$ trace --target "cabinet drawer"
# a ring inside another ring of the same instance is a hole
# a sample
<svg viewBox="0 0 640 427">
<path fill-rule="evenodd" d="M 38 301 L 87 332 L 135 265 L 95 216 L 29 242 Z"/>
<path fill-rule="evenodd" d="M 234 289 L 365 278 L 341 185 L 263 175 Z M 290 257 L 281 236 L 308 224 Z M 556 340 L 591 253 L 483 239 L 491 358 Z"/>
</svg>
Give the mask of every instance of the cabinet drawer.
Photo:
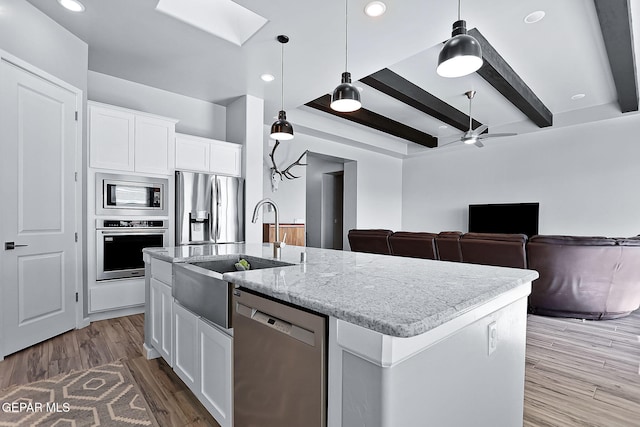
<svg viewBox="0 0 640 427">
<path fill-rule="evenodd" d="M 171 263 L 153 258 L 151 260 L 151 276 L 156 279 L 164 283 L 169 286 L 172 286 L 172 263 Z"/>
<path fill-rule="evenodd" d="M 141 305 L 145 303 L 145 287 L 143 279 L 135 281 L 124 281 L 120 283 L 102 284 L 89 289 L 89 313 L 112 310 Z"/>
</svg>

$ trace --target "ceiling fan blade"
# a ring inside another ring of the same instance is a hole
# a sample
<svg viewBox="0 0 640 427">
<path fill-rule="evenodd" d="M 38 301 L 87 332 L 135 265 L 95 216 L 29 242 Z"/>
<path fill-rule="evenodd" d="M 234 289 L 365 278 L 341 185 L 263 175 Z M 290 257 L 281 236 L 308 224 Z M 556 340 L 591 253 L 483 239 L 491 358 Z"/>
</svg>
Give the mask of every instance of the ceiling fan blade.
<svg viewBox="0 0 640 427">
<path fill-rule="evenodd" d="M 477 141 L 473 144 L 477 147 L 480 148 L 484 147 L 484 144 L 479 140 L 475 140 Z"/>
<path fill-rule="evenodd" d="M 474 131 L 476 134 L 480 134 L 486 130 L 488 129 L 488 125 L 484 124 L 474 130 Z"/>
<path fill-rule="evenodd" d="M 518 134 L 516 133 L 489 133 L 491 134 L 487 134 L 479 135 L 478 137 L 479 139 L 483 139 L 497 137 L 501 137 L 514 136 Z"/>
</svg>

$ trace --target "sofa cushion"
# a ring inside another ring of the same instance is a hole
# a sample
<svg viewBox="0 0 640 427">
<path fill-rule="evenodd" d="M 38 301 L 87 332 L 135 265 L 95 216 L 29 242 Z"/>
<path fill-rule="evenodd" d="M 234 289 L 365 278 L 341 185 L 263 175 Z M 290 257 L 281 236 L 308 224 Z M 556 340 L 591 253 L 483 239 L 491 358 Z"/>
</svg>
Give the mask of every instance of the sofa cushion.
<svg viewBox="0 0 640 427">
<path fill-rule="evenodd" d="M 460 244 L 463 262 L 470 263 L 497 266 L 519 268 L 526 268 L 527 266 L 525 246 L 527 241 L 527 236 L 523 234 L 480 233 L 466 233 L 461 237 Z"/>
<path fill-rule="evenodd" d="M 460 247 L 460 239 L 463 233 L 456 231 L 444 231 L 437 234 L 436 241 L 437 252 L 440 260 L 445 261 L 449 261 L 462 262 L 462 255 Z"/>
<path fill-rule="evenodd" d="M 349 231 L 348 236 L 349 243 L 352 251 L 361 252 L 383 254 L 387 255 L 391 254 L 388 241 L 388 237 L 392 234 L 392 230 L 382 229 L 353 229 Z"/>
<path fill-rule="evenodd" d="M 425 232 L 396 232 L 389 236 L 389 243 L 392 255 L 411 257 L 430 259 L 438 259 L 435 240 L 438 234 Z"/>
</svg>

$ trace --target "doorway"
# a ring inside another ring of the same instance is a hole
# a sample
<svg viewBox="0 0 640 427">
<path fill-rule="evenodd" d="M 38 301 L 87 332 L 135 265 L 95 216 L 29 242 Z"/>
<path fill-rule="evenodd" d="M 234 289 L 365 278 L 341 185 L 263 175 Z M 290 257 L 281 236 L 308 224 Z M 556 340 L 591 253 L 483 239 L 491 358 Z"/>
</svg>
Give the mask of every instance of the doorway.
<svg viewBox="0 0 640 427">
<path fill-rule="evenodd" d="M 349 229 L 354 227 L 356 214 L 356 162 L 348 159 L 334 157 L 311 152 L 307 154 L 306 186 L 306 245 L 312 247 L 341 250 L 345 248 L 346 235 Z"/>
<path fill-rule="evenodd" d="M 323 174 L 322 180 L 322 220 L 321 227 L 322 231 L 321 244 L 322 248 L 343 250 L 343 209 L 344 187 L 344 171 Z"/>
</svg>

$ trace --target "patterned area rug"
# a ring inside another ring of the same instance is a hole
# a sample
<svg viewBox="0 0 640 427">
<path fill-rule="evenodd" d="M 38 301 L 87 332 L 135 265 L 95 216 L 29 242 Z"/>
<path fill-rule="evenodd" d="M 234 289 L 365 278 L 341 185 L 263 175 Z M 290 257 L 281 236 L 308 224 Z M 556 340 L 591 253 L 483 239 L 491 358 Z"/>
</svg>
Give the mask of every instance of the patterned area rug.
<svg viewBox="0 0 640 427">
<path fill-rule="evenodd" d="M 133 380 L 127 367 L 119 361 L 83 371 L 79 371 L 24 385 L 16 386 L 0 391 L 0 426 L 51 426 L 62 427 L 99 426 L 103 427 L 128 426 L 158 426 L 147 404 Z"/>
</svg>

